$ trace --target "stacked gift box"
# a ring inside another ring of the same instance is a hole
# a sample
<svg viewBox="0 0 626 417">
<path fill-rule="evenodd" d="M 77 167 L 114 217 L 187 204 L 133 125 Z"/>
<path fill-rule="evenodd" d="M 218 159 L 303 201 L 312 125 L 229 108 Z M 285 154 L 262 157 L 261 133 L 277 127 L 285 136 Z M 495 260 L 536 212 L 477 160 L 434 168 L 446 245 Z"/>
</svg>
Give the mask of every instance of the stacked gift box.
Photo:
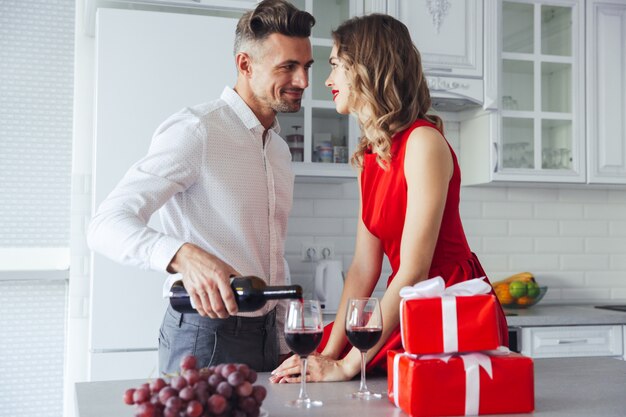
<svg viewBox="0 0 626 417">
<path fill-rule="evenodd" d="M 404 351 L 388 351 L 388 399 L 412 417 L 425 416 L 448 416 L 515 413 L 528 413 L 534 411 L 534 383 L 532 359 L 502 347 L 502 338 L 498 321 L 498 306 L 496 298 L 490 294 L 491 286 L 482 279 L 476 279 L 457 284 L 446 289 L 442 278 L 436 277 L 419 283 L 412 287 L 404 287 L 400 294 L 403 298 L 400 308 L 401 335 Z"/>
</svg>

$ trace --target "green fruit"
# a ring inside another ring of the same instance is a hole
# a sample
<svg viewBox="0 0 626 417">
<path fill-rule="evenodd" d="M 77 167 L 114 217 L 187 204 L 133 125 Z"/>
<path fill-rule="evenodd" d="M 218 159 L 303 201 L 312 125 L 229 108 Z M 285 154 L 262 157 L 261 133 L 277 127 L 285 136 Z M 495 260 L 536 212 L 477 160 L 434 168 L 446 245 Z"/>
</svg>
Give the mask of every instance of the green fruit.
<svg viewBox="0 0 626 417">
<path fill-rule="evenodd" d="M 526 283 L 519 281 L 515 281 L 510 283 L 509 287 L 509 291 L 512 297 L 515 298 L 519 298 L 525 296 L 527 293 L 527 288 Z"/>
<path fill-rule="evenodd" d="M 526 286 L 527 288 L 527 295 L 532 298 L 536 298 L 540 294 L 540 290 L 539 285 L 535 282 L 528 282 Z"/>
</svg>

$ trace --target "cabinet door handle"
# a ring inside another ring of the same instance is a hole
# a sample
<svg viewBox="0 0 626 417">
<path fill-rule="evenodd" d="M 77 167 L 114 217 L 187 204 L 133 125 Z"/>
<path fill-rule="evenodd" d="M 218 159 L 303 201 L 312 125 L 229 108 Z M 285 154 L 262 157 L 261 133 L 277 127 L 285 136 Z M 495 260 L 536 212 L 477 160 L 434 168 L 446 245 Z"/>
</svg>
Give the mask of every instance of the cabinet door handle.
<svg viewBox="0 0 626 417">
<path fill-rule="evenodd" d="M 493 142 L 494 156 L 492 163 L 493 168 L 493 172 L 498 172 L 499 164 L 499 153 L 498 144 L 497 142 Z"/>
<path fill-rule="evenodd" d="M 588 339 L 567 339 L 563 340 L 559 339 L 557 343 L 561 345 L 566 344 L 584 344 L 588 343 Z"/>
</svg>

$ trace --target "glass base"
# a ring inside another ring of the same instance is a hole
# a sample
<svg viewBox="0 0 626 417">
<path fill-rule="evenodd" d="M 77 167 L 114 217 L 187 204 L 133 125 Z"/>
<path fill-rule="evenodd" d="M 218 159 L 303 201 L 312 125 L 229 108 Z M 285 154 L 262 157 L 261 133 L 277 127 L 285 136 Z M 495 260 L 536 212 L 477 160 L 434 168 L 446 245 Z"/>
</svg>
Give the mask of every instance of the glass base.
<svg viewBox="0 0 626 417">
<path fill-rule="evenodd" d="M 371 400 L 376 400 L 381 399 L 383 398 L 382 394 L 369 391 L 359 391 L 348 395 L 350 396 L 349 397 L 354 399 Z"/>
<path fill-rule="evenodd" d="M 323 405 L 323 402 L 318 400 L 304 399 L 296 399 L 285 403 L 285 406 L 295 408 L 309 408 L 318 407 Z"/>
</svg>

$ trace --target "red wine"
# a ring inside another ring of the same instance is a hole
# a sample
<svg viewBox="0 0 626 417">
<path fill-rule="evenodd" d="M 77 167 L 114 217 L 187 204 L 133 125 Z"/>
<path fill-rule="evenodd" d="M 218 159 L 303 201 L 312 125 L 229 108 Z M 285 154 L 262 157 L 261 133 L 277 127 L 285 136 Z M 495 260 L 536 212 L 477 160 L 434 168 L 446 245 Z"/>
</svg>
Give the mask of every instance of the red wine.
<svg viewBox="0 0 626 417">
<path fill-rule="evenodd" d="M 242 277 L 234 277 L 231 281 L 231 288 L 234 293 L 236 302 L 240 312 L 249 312 L 258 310 L 264 306 L 268 300 L 277 299 L 302 299 L 302 288 L 298 285 L 276 286 L 268 286 L 261 278 L 254 276 L 244 276 Z M 170 303 L 173 309 L 181 313 L 197 313 L 197 310 L 191 305 L 191 301 L 189 296 L 181 281 L 177 281 L 170 290 Z"/>
<path fill-rule="evenodd" d="M 313 352 L 319 345 L 322 339 L 323 332 L 320 330 L 304 329 L 300 331 L 293 331 L 285 332 L 285 340 L 287 344 L 293 352 L 301 356 L 306 356 Z"/>
<path fill-rule="evenodd" d="M 346 331 L 347 336 L 351 344 L 358 349 L 362 351 L 365 351 L 371 348 L 379 341 L 382 334 L 382 329 L 378 328 L 354 327 Z"/>
</svg>

